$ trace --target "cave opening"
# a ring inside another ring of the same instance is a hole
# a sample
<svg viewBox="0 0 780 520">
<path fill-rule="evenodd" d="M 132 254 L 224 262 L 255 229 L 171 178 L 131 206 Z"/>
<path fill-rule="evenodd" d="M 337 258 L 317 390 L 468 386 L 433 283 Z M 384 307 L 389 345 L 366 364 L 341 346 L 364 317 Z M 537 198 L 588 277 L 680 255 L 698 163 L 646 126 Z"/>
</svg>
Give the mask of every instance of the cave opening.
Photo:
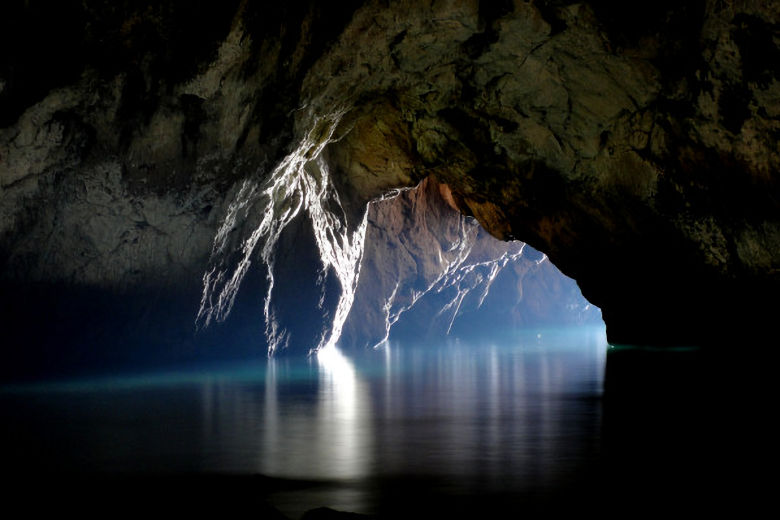
<svg viewBox="0 0 780 520">
<path fill-rule="evenodd" d="M 544 328 L 586 326 L 603 327 L 599 309 L 583 298 L 575 282 L 559 272 L 545 256 L 521 241 L 505 242 L 490 236 L 474 218 L 463 216 L 453 203 L 449 188 L 432 176 L 424 179 L 415 187 L 370 203 L 364 253 L 360 266 L 360 277 L 351 312 L 346 321 L 339 344 L 347 348 L 377 346 L 388 339 L 421 342 L 446 338 L 488 338 L 516 330 L 537 334 Z"/>
<path fill-rule="evenodd" d="M 4 421 L 3 454 L 9 470 L 25 476 L 78 473 L 89 485 L 116 494 L 116 487 L 143 489 L 150 475 L 169 475 L 170 489 L 176 489 L 182 475 L 206 475 L 213 492 L 224 497 L 231 485 L 213 475 L 261 475 L 269 482 L 247 491 L 290 519 L 319 507 L 392 517 L 399 514 L 432 515 L 439 511 L 500 511 L 544 504 L 556 509 L 560 495 L 580 488 L 599 458 L 598 436 L 607 339 L 599 310 L 584 300 L 575 282 L 559 272 L 544 255 L 522 243 L 497 240 L 450 203 L 449 188 L 432 177 L 369 203 L 362 221 L 361 256 L 341 264 L 359 268 L 355 274 L 332 274 L 349 255 L 321 239 L 349 242 L 348 228 L 331 235 L 326 229 L 339 229 L 323 210 L 288 212 L 273 249 L 253 251 L 270 262 L 247 267 L 225 313 L 194 336 L 207 346 L 179 359 L 136 347 L 148 339 L 135 321 L 127 330 L 102 323 L 106 336 L 95 335 L 93 347 L 106 348 L 105 340 L 116 342 L 115 358 L 66 357 L 62 342 L 57 355 L 65 362 L 40 378 L 0 386 L 0 407 Z M 329 340 L 345 287 L 355 277 L 354 293 L 336 340 Z M 230 222 L 241 234 L 274 228 L 261 218 Z M 154 300 L 153 314 L 180 303 L 177 298 Z M 77 307 L 95 296 L 70 294 L 64 301 Z M 157 338 L 157 346 L 181 350 L 182 342 Z M 100 304 L 116 310 L 118 303 L 105 296 Z M 320 163 L 314 172 L 324 177 L 328 165 Z M 138 334 L 122 345 L 118 334 Z M 323 260 L 322 247 L 330 247 L 331 259 Z M 406 506 L 393 500 L 400 493 L 407 497 Z M 140 326 L 160 327 L 152 318 Z M 251 355 L 246 345 L 233 346 L 251 338 Z M 273 326 L 262 322 L 263 315 L 273 318 Z M 319 205 L 335 195 L 326 191 Z M 70 374 L 68 361 L 80 369 Z"/>
<path fill-rule="evenodd" d="M 770 481 L 754 467 L 773 455 L 771 351 L 778 306 L 780 243 L 778 168 L 777 6 L 771 2 L 640 2 L 628 9 L 610 1 L 349 1 L 336 7 L 311 0 L 292 0 L 270 7 L 263 1 L 56 2 L 37 0 L 0 5 L 0 38 L 9 50 L 0 57 L 0 456 L 14 486 L 0 490 L 4 500 L 84 511 L 96 495 L 143 511 L 162 501 L 172 513 L 253 509 L 274 518 L 342 516 L 320 506 L 390 517 L 602 515 L 653 516 L 746 510 L 771 496 Z"/>
<path fill-rule="evenodd" d="M 150 475 L 168 475 L 173 488 L 183 483 L 181 475 L 197 475 L 199 485 L 213 485 L 217 496 L 229 495 L 231 484 L 213 477 L 230 474 L 263 476 L 262 483 L 245 492 L 285 517 L 299 518 L 320 506 L 383 516 L 521 512 L 527 508 L 567 514 L 576 508 L 616 508 L 643 496 L 642 490 L 661 477 L 676 494 L 708 467 L 701 392 L 663 394 L 666 372 L 652 358 L 630 367 L 628 386 L 644 392 L 605 399 L 606 365 L 609 351 L 601 311 L 584 298 L 576 282 L 562 274 L 544 254 L 521 242 L 497 240 L 458 204 L 449 185 L 435 174 L 365 201 L 348 190 L 337 145 L 350 139 L 336 136 L 342 112 L 318 119 L 277 166 L 237 180 L 219 216 L 209 258 L 202 263 L 202 291 L 170 294 L 158 287 L 134 293 L 63 287 L 50 304 L 56 319 L 33 330 L 34 306 L 52 294 L 50 286 L 25 296 L 33 307 L 10 308 L 6 320 L 18 312 L 14 342 L 33 337 L 10 373 L 18 377 L 19 367 L 31 362 L 31 381 L 11 382 L 0 387 L 0 408 L 6 428 L 2 440 L 9 469 L 23 475 L 79 472 L 91 486 L 105 474 L 125 479 L 98 483 L 110 491 L 144 489 Z M 680 363 L 667 348 L 663 361 L 688 379 L 697 363 Z M 693 486 L 693 496 L 700 498 L 712 482 L 709 478 Z M 605 486 L 619 489 L 620 499 L 605 496 Z M 665 464 L 675 460 L 677 473 L 669 476 Z"/>
</svg>

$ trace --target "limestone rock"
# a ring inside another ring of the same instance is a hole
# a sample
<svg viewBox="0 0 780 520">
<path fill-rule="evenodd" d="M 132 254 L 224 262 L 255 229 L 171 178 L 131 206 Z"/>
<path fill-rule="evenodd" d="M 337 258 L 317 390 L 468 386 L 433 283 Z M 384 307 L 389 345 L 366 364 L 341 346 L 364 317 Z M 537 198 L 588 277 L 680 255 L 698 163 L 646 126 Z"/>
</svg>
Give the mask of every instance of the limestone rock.
<svg viewBox="0 0 780 520">
<path fill-rule="evenodd" d="M 394 188 L 410 187 L 431 174 L 449 187 L 451 203 L 499 238 L 523 240 L 545 254 L 603 311 L 611 341 L 647 343 L 727 343 L 747 331 L 764 331 L 777 311 L 776 295 L 780 286 L 780 187 L 776 173 L 780 164 L 780 43 L 777 2 L 557 0 L 491 2 L 472 0 L 378 2 L 354 0 L 334 6 L 308 0 L 293 0 L 279 4 L 166 0 L 162 2 L 10 2 L 0 7 L 0 43 L 6 51 L 0 59 L 0 261 L 3 284 L 49 283 L 127 291 L 142 285 L 171 288 L 198 285 L 213 255 L 212 241 L 245 179 L 263 179 L 308 136 L 321 133 L 319 160 L 328 161 L 345 213 L 353 221 L 368 201 Z M 336 114 L 340 123 L 332 137 L 319 124 Z M 242 248 L 244 224 L 238 223 L 230 248 Z"/>
</svg>

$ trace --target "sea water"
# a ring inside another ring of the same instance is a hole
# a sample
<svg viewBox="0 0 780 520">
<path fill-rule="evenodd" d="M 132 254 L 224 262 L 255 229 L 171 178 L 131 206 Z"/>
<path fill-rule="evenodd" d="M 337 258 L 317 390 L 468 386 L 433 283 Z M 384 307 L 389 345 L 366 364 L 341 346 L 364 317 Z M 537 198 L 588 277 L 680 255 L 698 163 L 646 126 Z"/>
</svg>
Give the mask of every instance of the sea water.
<svg viewBox="0 0 780 520">
<path fill-rule="evenodd" d="M 277 356 L 272 359 L 8 386 L 0 388 L 0 411 L 3 427 L 1 453 L 6 471 L 30 474 L 255 475 L 310 484 L 263 493 L 272 505 L 294 519 L 310 508 L 325 506 L 341 510 L 368 513 L 404 509 L 398 498 L 439 501 L 444 504 L 481 497 L 527 497 L 565 488 L 592 468 L 601 455 L 602 393 L 607 344 L 603 328 L 509 332 L 499 341 L 445 340 L 435 344 L 385 344 L 374 350 L 347 352 L 331 346 L 309 357 Z"/>
</svg>

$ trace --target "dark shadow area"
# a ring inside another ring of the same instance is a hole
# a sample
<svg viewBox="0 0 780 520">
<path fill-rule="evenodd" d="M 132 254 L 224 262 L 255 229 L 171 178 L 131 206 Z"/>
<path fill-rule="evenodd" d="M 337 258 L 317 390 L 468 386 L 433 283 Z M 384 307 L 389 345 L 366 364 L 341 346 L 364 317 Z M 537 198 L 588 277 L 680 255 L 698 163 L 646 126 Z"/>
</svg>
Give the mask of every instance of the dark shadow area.
<svg viewBox="0 0 780 520">
<path fill-rule="evenodd" d="M 768 506 L 771 494 L 768 482 L 758 468 L 777 457 L 767 414 L 772 377 L 764 367 L 755 366 L 761 354 L 692 349 L 636 348 L 613 346 L 607 357 L 604 403 L 604 424 L 605 468 L 617 494 L 638 504 L 643 501 L 660 513 L 663 505 L 672 514 L 730 514 L 736 516 L 754 516 Z"/>
<path fill-rule="evenodd" d="M 40 380 L 95 374 L 115 373 L 163 367 L 262 357 L 265 352 L 261 314 L 264 279 L 256 272 L 250 274 L 245 281 L 248 289 L 239 296 L 234 312 L 227 322 L 197 332 L 195 324 L 200 295 L 197 291 L 173 290 L 169 288 L 119 291 L 48 284 L 29 284 L 22 287 L 4 285 L 0 305 L 0 326 L 4 333 L 0 382 Z"/>
</svg>

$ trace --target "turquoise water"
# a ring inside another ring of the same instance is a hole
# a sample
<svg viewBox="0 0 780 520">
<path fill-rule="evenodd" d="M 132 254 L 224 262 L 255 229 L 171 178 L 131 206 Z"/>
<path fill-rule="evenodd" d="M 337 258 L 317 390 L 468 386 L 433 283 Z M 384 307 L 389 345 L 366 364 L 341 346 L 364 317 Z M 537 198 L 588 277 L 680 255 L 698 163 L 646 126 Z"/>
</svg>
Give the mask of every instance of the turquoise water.
<svg viewBox="0 0 780 520">
<path fill-rule="evenodd" d="M 6 471 L 42 473 L 225 474 L 252 475 L 320 483 L 311 488 L 275 492 L 267 499 L 292 518 L 312 507 L 324 506 L 369 513 L 387 509 L 388 487 L 414 484 L 407 492 L 456 496 L 541 492 L 565 485 L 601 456 L 601 398 L 607 343 L 601 328 L 515 334 L 498 343 L 447 342 L 436 345 L 386 345 L 379 349 L 349 354 L 332 347 L 309 359 L 283 358 L 243 363 L 10 386 L 0 388 L 0 411 L 3 424 L 2 453 Z"/>
</svg>

